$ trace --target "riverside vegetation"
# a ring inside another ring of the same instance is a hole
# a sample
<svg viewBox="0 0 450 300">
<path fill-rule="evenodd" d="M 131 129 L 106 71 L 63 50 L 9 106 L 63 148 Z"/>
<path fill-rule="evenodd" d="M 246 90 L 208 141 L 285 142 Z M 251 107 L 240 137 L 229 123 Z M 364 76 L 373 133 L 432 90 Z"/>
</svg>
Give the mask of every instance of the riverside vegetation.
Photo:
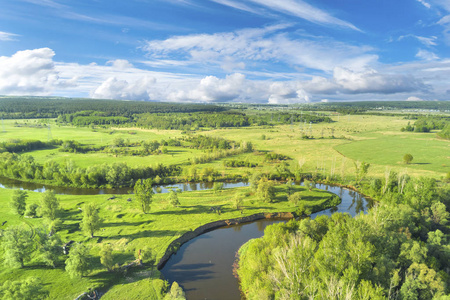
<svg viewBox="0 0 450 300">
<path fill-rule="evenodd" d="M 249 299 L 274 299 L 347 297 L 351 299 L 427 299 L 443 297 L 449 292 L 448 185 L 450 179 L 447 135 L 449 104 L 432 103 L 426 112 L 414 112 L 414 104 L 384 103 L 381 111 L 379 103 L 292 106 L 250 105 L 182 105 L 158 103 L 65 99 L 0 98 L 0 114 L 3 118 L 0 136 L 0 174 L 5 177 L 57 186 L 80 188 L 126 187 L 131 194 L 103 195 L 57 195 L 49 190 L 44 193 L 5 189 L 1 190 L 0 217 L 2 221 L 0 258 L 6 267 L 2 269 L 0 296 L 6 299 L 26 298 L 72 299 L 85 292 L 107 299 L 179 299 L 184 294 L 176 282 L 171 286 L 163 280 L 155 266 L 173 240 L 205 223 L 251 215 L 260 212 L 293 212 L 301 216 L 335 205 L 337 200 L 332 194 L 314 188 L 314 182 L 330 182 L 354 187 L 378 201 L 379 205 L 367 214 L 353 218 L 337 214 L 329 218 L 307 219 L 269 227 L 263 239 L 250 242 L 241 249 L 239 273 L 243 290 Z M 212 190 L 184 192 L 174 189 L 167 194 L 153 192 L 151 184 L 200 181 L 215 182 Z M 250 181 L 250 187 L 222 189 L 221 181 Z M 291 185 L 292 180 L 306 180 L 305 187 Z M 408 164 L 402 160 L 407 153 L 415 159 Z M 425 126 L 430 130 L 409 130 Z"/>
</svg>

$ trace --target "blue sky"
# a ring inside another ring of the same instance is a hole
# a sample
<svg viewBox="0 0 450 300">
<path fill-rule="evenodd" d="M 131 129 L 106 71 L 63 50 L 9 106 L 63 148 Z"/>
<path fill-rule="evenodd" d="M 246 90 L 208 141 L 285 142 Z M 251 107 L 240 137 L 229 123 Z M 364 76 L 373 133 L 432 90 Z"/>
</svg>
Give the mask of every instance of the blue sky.
<svg viewBox="0 0 450 300">
<path fill-rule="evenodd" d="M 0 95 L 35 95 L 188 102 L 224 102 L 295 103 L 328 101 L 381 100 L 450 100 L 450 0 L 442 0 L 239 0 L 130 0 L 126 1 L 84 0 L 0 0 Z"/>
</svg>

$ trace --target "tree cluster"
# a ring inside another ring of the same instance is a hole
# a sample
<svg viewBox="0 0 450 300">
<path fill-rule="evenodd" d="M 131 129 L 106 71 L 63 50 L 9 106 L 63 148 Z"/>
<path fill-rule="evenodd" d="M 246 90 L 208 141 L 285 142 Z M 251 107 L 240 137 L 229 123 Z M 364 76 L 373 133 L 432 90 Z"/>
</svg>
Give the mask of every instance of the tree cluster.
<svg viewBox="0 0 450 300">
<path fill-rule="evenodd" d="M 60 186 L 68 186 L 89 188 L 94 187 L 128 187 L 133 186 L 136 181 L 143 178 L 153 178 L 157 176 L 163 178 L 179 175 L 182 169 L 178 166 L 166 166 L 159 164 L 155 167 L 138 167 L 134 168 L 130 167 L 125 163 L 115 163 L 111 165 L 106 164 L 87 167 L 88 168 L 76 167 L 72 161 L 67 161 L 62 163 L 58 163 L 54 161 L 49 161 L 43 164 L 36 163 L 32 156 L 6 153 L 0 153 L 0 175 L 10 178 L 22 180 L 36 180 Z"/>
</svg>

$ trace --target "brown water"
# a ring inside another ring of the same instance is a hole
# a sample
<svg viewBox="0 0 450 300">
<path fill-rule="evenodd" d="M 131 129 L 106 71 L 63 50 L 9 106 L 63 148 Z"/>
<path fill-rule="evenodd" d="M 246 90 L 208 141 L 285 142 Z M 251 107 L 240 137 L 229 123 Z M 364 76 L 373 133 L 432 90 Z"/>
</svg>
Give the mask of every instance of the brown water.
<svg viewBox="0 0 450 300">
<path fill-rule="evenodd" d="M 233 276 L 232 267 L 235 260 L 235 255 L 239 248 L 250 239 L 261 237 L 266 226 L 282 221 L 264 219 L 250 223 L 220 228 L 202 235 L 182 245 L 177 253 L 172 256 L 161 271 L 166 279 L 171 283 L 176 280 L 184 289 L 188 300 L 206 299 L 223 300 L 236 300 L 241 299 L 237 279 Z M 337 207 L 313 214 L 312 218 L 322 215 L 330 215 L 336 212 L 346 212 L 353 216 L 366 211 L 374 203 L 362 197 L 359 193 L 339 187 L 319 184 L 315 187 L 337 194 L 343 201 Z"/>
</svg>

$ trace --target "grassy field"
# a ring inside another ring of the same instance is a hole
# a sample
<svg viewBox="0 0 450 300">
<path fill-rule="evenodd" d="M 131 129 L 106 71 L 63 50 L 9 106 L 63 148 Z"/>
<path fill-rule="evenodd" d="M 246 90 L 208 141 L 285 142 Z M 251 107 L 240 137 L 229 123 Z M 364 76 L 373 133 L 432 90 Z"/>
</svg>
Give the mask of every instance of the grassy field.
<svg viewBox="0 0 450 300">
<path fill-rule="evenodd" d="M 63 225 L 59 233 L 63 241 L 72 240 L 89 244 L 93 247 L 91 253 L 93 257 L 92 264 L 93 270 L 90 275 L 81 280 L 69 278 L 61 263 L 55 270 L 35 263 L 26 263 L 25 269 L 11 270 L 4 268 L 0 275 L 0 280 L 27 278 L 31 276 L 42 278 L 46 287 L 50 292 L 49 299 L 72 299 L 90 287 L 110 286 L 117 283 L 139 287 L 132 299 L 148 299 L 147 289 L 155 289 L 151 286 L 156 285 L 155 296 L 159 293 L 158 287 L 162 284 L 159 280 L 159 272 L 152 267 L 141 269 L 125 275 L 109 273 L 100 265 L 98 254 L 103 244 L 107 243 L 113 246 L 117 263 L 132 262 L 134 250 L 150 244 L 157 260 L 164 254 L 166 249 L 171 242 L 186 232 L 213 221 L 235 218 L 262 212 L 295 211 L 297 207 L 288 201 L 285 186 L 277 186 L 277 198 L 274 203 L 261 203 L 255 196 L 250 194 L 249 187 L 230 189 L 215 192 L 211 190 L 184 192 L 179 195 L 180 207 L 173 207 L 168 203 L 167 194 L 155 194 L 150 214 L 143 214 L 136 202 L 128 202 L 129 195 L 117 195 L 117 199 L 107 200 L 111 195 L 80 196 L 62 195 L 57 196 L 61 202 Z M 104 220 L 101 231 L 97 232 L 91 240 L 78 229 L 82 214 L 78 208 L 89 202 L 96 203 Z M 8 204 L 13 190 L 2 190 L 1 191 L 0 220 L 8 220 L 7 226 L 23 224 L 37 229 L 41 224 L 43 219 L 22 219 L 11 213 Z M 304 205 L 315 210 L 325 206 L 331 196 L 329 192 L 318 190 L 309 191 L 302 187 L 295 185 L 295 191 L 301 192 Z M 123 299 L 129 299 L 130 294 L 116 286 L 111 292 L 110 299 L 121 299 L 117 295 L 122 294 Z M 242 213 L 234 208 L 231 200 L 238 193 L 244 200 Z M 29 192 L 28 203 L 38 203 L 40 197 L 39 193 Z M 223 207 L 221 215 L 210 212 L 209 207 L 219 205 Z"/>
<path fill-rule="evenodd" d="M 287 201 L 285 187 L 281 184 L 277 189 L 277 200 L 273 203 L 261 203 L 248 187 L 224 190 L 220 192 L 206 191 L 183 192 L 179 195 L 180 207 L 173 207 L 168 203 L 167 194 L 155 194 L 150 214 L 143 214 L 135 201 L 126 201 L 131 195 L 119 195 L 113 200 L 107 200 L 111 195 L 80 196 L 62 195 L 58 196 L 62 204 L 64 224 L 59 233 L 64 241 L 72 240 L 92 244 L 93 270 L 90 275 L 81 279 L 70 279 L 64 270 L 62 262 L 55 270 L 32 262 L 23 269 L 17 270 L 1 269 L 0 280 L 25 278 L 31 276 L 42 278 L 46 289 L 50 291 L 49 299 L 73 299 L 89 287 L 113 286 L 103 298 L 108 299 L 157 299 L 164 284 L 154 267 L 147 267 L 125 275 L 107 272 L 99 263 L 99 250 L 104 243 L 113 244 L 116 261 L 121 264 L 133 260 L 134 249 L 150 244 L 157 259 L 161 257 L 170 243 L 184 233 L 209 222 L 249 215 L 260 212 L 295 211 L 297 207 Z M 386 168 L 402 171 L 406 168 L 409 175 L 441 178 L 450 171 L 450 141 L 438 139 L 434 133 L 408 133 L 399 131 L 409 122 L 401 117 L 381 116 L 343 116 L 333 115 L 334 123 L 318 124 L 302 124 L 209 130 L 197 133 L 239 141 L 250 141 L 259 152 L 242 154 L 195 166 L 199 168 L 212 167 L 222 175 L 233 174 L 250 175 L 256 172 L 271 172 L 280 164 L 264 162 L 264 152 L 273 151 L 291 157 L 290 164 L 301 164 L 303 172 L 317 172 L 329 174 L 333 168 L 335 173 L 352 180 L 354 172 L 353 162 L 362 161 L 370 163 L 369 177 L 383 176 Z M 134 128 L 91 129 L 57 125 L 52 121 L 43 121 L 50 124 L 50 133 L 46 126 L 38 128 L 14 126 L 15 120 L 3 120 L 0 142 L 15 139 L 39 139 L 45 142 L 49 139 L 75 140 L 85 145 L 100 146 L 111 145 L 116 137 L 131 141 L 148 141 L 182 137 L 181 131 L 146 130 Z M 116 156 L 106 153 L 91 153 L 83 154 L 59 152 L 56 148 L 29 152 L 39 162 L 72 160 L 77 166 L 84 167 L 96 164 L 124 162 L 131 166 L 155 165 L 159 163 L 168 164 L 188 164 L 190 157 L 203 155 L 201 150 L 169 146 L 167 154 L 144 156 Z M 79 207 L 88 202 L 96 202 L 105 221 L 102 228 L 92 240 L 87 237 L 79 230 L 78 224 L 82 217 Z M 21 219 L 11 213 L 8 204 L 13 190 L 0 189 L 0 221 L 8 220 L 4 227 L 26 223 L 36 228 L 42 224 L 42 219 Z M 321 208 L 330 196 L 327 192 L 315 190 L 310 192 L 301 187 L 296 187 L 303 195 L 303 205 Z M 245 160 L 259 165 L 255 168 L 224 168 L 223 161 L 230 159 Z M 237 193 L 245 200 L 243 213 L 233 208 L 231 200 Z M 415 158 L 410 165 L 403 164 L 402 159 L 405 153 L 411 153 Z M 38 202 L 41 195 L 30 191 L 28 203 Z M 222 214 L 210 213 L 209 207 L 223 205 Z M 28 120 L 18 122 L 36 126 L 40 121 Z M 310 135 L 313 139 L 302 139 L 303 134 Z M 0 258 L 4 252 L 0 247 Z"/>
</svg>

